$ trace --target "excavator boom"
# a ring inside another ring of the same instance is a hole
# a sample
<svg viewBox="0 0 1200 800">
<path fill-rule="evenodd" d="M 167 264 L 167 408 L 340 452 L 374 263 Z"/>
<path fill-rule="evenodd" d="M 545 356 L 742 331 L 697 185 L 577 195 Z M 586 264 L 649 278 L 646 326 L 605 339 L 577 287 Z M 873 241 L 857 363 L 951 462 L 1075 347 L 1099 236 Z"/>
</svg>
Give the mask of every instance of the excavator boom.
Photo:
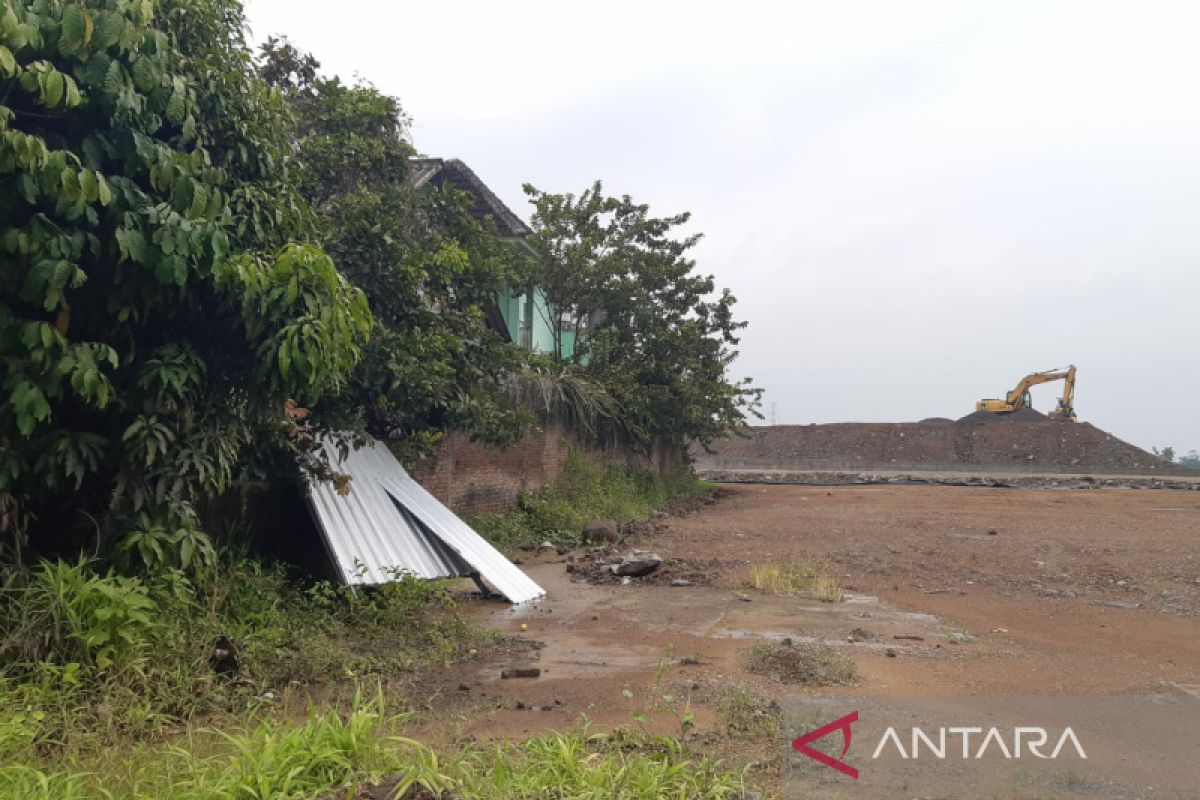
<svg viewBox="0 0 1200 800">
<path fill-rule="evenodd" d="M 1026 376 L 1002 399 L 984 399 L 977 403 L 976 410 L 997 413 L 1010 413 L 1031 407 L 1029 391 L 1033 386 L 1057 380 L 1064 380 L 1064 390 L 1056 409 L 1050 413 L 1051 417 L 1072 421 L 1076 419 L 1073 404 L 1076 370 L 1073 364 L 1066 369 L 1032 373 Z"/>
</svg>

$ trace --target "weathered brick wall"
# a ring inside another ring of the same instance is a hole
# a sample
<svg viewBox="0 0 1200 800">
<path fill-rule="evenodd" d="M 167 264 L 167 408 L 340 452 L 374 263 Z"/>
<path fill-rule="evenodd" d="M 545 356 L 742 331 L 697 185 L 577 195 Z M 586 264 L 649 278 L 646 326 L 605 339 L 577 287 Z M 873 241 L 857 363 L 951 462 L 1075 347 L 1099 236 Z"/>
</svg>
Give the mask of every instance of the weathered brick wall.
<svg viewBox="0 0 1200 800">
<path fill-rule="evenodd" d="M 667 473 L 678 468 L 682 460 L 682 453 L 658 446 L 642 452 L 618 443 L 603 447 L 584 444 L 560 423 L 550 422 L 529 433 L 511 448 L 500 449 L 473 442 L 466 435 L 456 432 L 449 433 L 430 457 L 407 465 L 411 475 L 453 511 L 465 516 L 504 511 L 512 508 L 522 492 L 536 491 L 562 471 L 571 450 L 581 450 L 606 463 L 620 463 Z"/>
</svg>

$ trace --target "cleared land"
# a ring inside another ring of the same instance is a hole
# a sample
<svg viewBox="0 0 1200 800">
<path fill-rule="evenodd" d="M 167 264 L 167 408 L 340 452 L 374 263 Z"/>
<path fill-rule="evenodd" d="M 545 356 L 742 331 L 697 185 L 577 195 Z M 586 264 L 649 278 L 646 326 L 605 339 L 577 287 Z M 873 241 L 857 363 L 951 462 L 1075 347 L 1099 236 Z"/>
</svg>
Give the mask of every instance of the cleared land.
<svg viewBox="0 0 1200 800">
<path fill-rule="evenodd" d="M 525 567 L 550 590 L 550 600 L 525 610 L 480 603 L 471 613 L 519 640 L 500 658 L 450 669 L 433 684 L 439 726 L 452 717 L 454 733 L 478 737 L 519 736 L 571 725 L 583 714 L 601 726 L 628 725 L 641 714 L 652 728 L 677 731 L 684 700 L 695 716 L 696 740 L 723 756 L 748 755 L 767 762 L 758 775 L 769 785 L 777 779 L 789 722 L 772 723 L 771 711 L 818 692 L 883 705 L 926 696 L 961 712 L 965 698 L 1057 697 L 1114 699 L 1155 697 L 1190 701 L 1200 685 L 1200 493 L 1111 489 L 1087 491 L 906 486 L 738 486 L 701 512 L 662 521 L 621 546 L 651 548 L 668 559 L 667 574 L 628 583 L 589 583 L 581 555 L 532 557 Z M 1121 742 L 1101 740 L 1092 745 L 1113 759 L 1094 758 L 1063 786 L 979 796 L 1167 797 L 1196 777 L 1186 736 L 1172 735 L 1157 751 L 1182 755 L 1157 771 L 1120 761 Z M 749 669 L 753 647 L 785 640 L 831 648 L 854 662 L 854 684 L 817 688 L 780 683 Z M 814 564 L 838 579 L 847 599 L 833 603 L 751 588 L 751 568 L 761 564 Z M 501 679 L 501 668 L 516 665 L 540 668 L 537 679 Z M 1160 735 L 1133 714 L 1124 722 L 1151 743 Z M 1079 715 L 1100 714 L 1081 700 L 1072 700 Z M 808 796 L 840 796 L 834 787 Z M 691 585 L 672 586 L 673 573 Z"/>
</svg>

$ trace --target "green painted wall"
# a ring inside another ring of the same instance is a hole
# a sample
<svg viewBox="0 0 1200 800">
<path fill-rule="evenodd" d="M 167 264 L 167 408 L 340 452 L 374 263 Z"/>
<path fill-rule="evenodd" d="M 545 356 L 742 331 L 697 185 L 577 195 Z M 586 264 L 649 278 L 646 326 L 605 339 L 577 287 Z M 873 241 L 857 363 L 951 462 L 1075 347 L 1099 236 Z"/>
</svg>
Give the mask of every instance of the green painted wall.
<svg viewBox="0 0 1200 800">
<path fill-rule="evenodd" d="M 554 335 L 549 321 L 551 317 L 544 295 L 538 288 L 518 293 L 513 287 L 506 287 L 499 293 L 498 304 L 510 336 L 515 343 L 541 353 L 551 353 L 554 348 Z M 569 353 L 574 334 L 565 334 L 563 338 L 564 353 Z"/>
</svg>

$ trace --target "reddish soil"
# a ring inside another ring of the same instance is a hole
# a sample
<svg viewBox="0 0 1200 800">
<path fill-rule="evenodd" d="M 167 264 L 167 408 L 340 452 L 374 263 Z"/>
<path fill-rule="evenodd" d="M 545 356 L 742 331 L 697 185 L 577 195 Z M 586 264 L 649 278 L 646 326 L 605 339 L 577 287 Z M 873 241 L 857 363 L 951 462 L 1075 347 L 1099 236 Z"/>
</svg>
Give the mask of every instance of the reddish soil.
<svg viewBox="0 0 1200 800">
<path fill-rule="evenodd" d="M 1200 493 L 1171 491 L 990 489 L 931 486 L 776 486 L 733 487 L 716 505 L 649 529 L 625 542 L 706 570 L 705 579 L 683 587 L 651 581 L 596 585 L 571 581 L 566 559 L 553 554 L 524 566 L 550 593 L 545 601 L 525 608 L 478 603 L 468 613 L 521 641 L 478 662 L 454 667 L 423 689 L 429 700 L 431 728 L 449 737 L 518 737 L 573 726 L 584 716 L 599 728 L 633 724 L 635 714 L 649 714 L 651 728 L 678 731 L 678 717 L 660 699 L 665 694 L 693 704 L 698 741 L 723 757 L 765 759 L 757 778 L 779 796 L 841 797 L 838 791 L 792 794 L 779 781 L 783 733 L 756 741 L 730 733 L 727 700 L 740 687 L 756 699 L 755 715 L 771 700 L 784 705 L 821 695 L 844 696 L 861 708 L 922 698 L 961 713 L 974 701 L 998 703 L 1001 718 L 1013 697 L 1067 699 L 1062 717 L 1113 714 L 1082 699 L 1182 698 L 1200 708 L 1200 635 Z M 1034 795 L 989 790 L 987 797 L 1186 797 L 1160 787 L 1147 794 L 1142 788 L 1154 779 L 1179 787 L 1195 777 L 1191 757 L 1152 766 L 1125 764 L 1121 741 L 1104 735 L 1088 744 L 1121 764 L 1089 760 L 1084 783 L 1039 788 Z M 778 685 L 746 671 L 745 653 L 756 643 L 786 638 L 832 646 L 855 661 L 859 677 L 854 686 L 819 689 Z M 834 604 L 759 592 L 746 586 L 750 564 L 815 562 L 839 577 L 848 599 Z M 1127 727 L 1152 744 L 1166 718 L 1130 716 Z M 893 774 L 873 765 L 877 791 L 845 796 L 891 797 Z M 543 670 L 536 679 L 500 679 L 502 667 L 535 666 Z M 1190 748 L 1188 736 L 1171 734 L 1165 750 Z M 952 788 L 960 778 L 948 778 L 949 796 L 974 797 Z"/>
<path fill-rule="evenodd" d="M 770 561 L 813 560 L 829 564 L 847 589 L 873 595 L 902 609 L 928 613 L 998 649 L 995 657 L 923 662 L 917 667 L 891 659 L 861 658 L 865 691 L 955 693 L 974 692 L 1039 694 L 1132 691 L 1165 681 L 1200 683 L 1200 498 L 1193 493 L 1122 490 L 1074 491 L 871 486 L 865 487 L 746 486 L 741 488 L 712 513 L 679 521 L 656 544 L 660 549 L 702 559 Z"/>
</svg>

